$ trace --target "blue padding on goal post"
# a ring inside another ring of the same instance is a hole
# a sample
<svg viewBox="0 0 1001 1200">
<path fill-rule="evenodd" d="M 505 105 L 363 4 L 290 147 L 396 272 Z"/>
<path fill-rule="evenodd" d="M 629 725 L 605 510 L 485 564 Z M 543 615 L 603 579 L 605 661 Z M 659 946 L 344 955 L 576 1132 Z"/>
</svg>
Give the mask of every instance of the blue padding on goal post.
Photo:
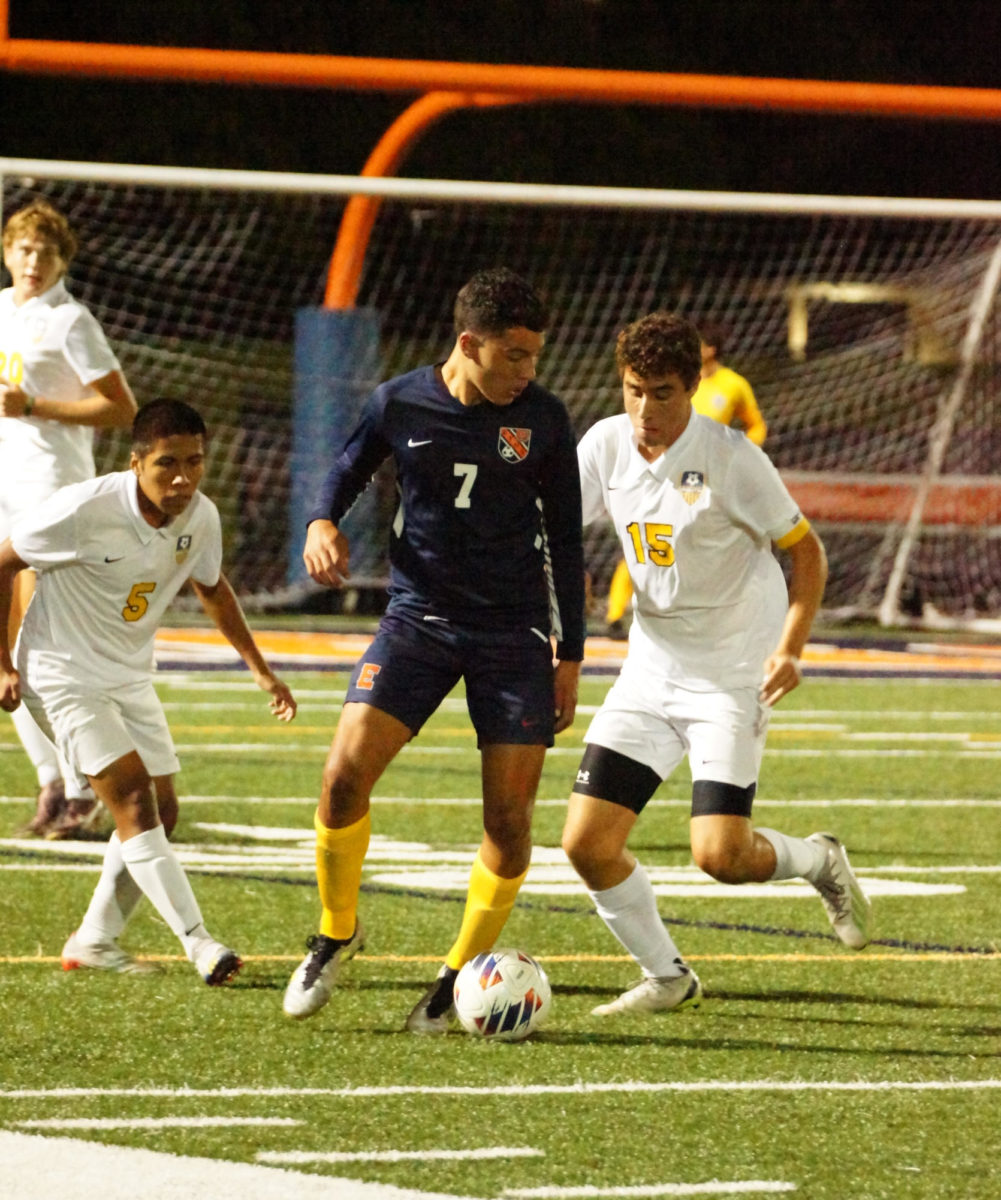
<svg viewBox="0 0 1001 1200">
<path fill-rule="evenodd" d="M 374 309 L 335 310 L 309 306 L 297 311 L 295 321 L 293 418 L 290 493 L 290 528 L 287 577 L 290 584 L 309 578 L 302 561 L 307 514 L 314 505 L 323 479 L 357 421 L 364 401 L 380 380 L 380 314 Z M 351 570 L 355 577 L 376 573 L 381 554 L 374 491 L 370 486 L 340 525 L 351 541 Z"/>
</svg>

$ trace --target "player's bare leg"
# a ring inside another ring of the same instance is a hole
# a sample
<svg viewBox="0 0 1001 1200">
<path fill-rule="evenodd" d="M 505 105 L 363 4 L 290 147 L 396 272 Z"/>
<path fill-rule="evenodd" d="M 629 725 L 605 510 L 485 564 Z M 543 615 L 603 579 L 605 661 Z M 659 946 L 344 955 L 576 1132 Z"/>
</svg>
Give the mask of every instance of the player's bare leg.
<svg viewBox="0 0 1001 1200">
<path fill-rule="evenodd" d="M 699 867 L 721 882 L 738 883 L 795 878 L 804 878 L 818 890 L 834 932 L 843 943 L 853 949 L 862 949 L 871 939 L 871 906 L 850 866 L 844 847 L 834 834 L 818 833 L 806 838 L 798 838 L 767 828 L 754 828 L 749 818 L 722 814 L 692 817 L 691 834 L 693 857 Z"/>
<path fill-rule="evenodd" d="M 731 884 L 750 882 L 761 882 L 772 878 L 776 867 L 776 854 L 772 843 L 755 831 L 750 819 L 726 813 L 692 817 L 690 824 L 691 847 L 694 860 L 697 866 L 718 881 Z"/>
</svg>

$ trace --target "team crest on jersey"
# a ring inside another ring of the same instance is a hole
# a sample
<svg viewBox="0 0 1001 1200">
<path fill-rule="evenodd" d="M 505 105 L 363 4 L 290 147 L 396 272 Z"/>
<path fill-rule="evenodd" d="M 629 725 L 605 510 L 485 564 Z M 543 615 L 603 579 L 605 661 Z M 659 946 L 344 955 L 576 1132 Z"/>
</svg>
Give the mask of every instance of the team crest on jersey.
<svg viewBox="0 0 1001 1200">
<path fill-rule="evenodd" d="M 187 558 L 192 542 L 192 535 L 182 535 L 177 538 L 175 549 L 175 559 L 178 564 L 183 563 Z"/>
<path fill-rule="evenodd" d="M 499 430 L 498 445 L 498 451 L 504 460 L 510 462 L 522 462 L 528 456 L 531 438 L 531 430 L 525 428 L 503 427 Z"/>
<path fill-rule="evenodd" d="M 694 505 L 701 495 L 705 486 L 703 472 L 689 470 L 682 473 L 679 486 L 682 497 L 688 505 Z"/>
</svg>

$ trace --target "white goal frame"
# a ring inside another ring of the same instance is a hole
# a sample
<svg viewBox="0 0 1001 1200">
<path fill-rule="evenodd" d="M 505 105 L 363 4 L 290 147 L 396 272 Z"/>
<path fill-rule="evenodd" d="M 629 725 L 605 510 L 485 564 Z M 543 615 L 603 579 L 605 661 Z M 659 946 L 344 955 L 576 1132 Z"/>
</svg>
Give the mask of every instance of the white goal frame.
<svg viewBox="0 0 1001 1200">
<path fill-rule="evenodd" d="M 39 179 L 188 189 L 341 196 L 367 196 L 385 200 L 460 202 L 547 207 L 630 210 L 680 210 L 711 213 L 898 218 L 922 221 L 943 220 L 979 221 L 996 227 L 997 238 L 991 263 L 971 303 L 958 371 L 952 387 L 942 398 L 929 441 L 929 454 L 919 478 L 909 478 L 914 497 L 905 522 L 894 519 L 895 535 L 884 539 L 884 553 L 892 553 L 892 567 L 881 595 L 869 597 L 872 610 L 884 626 L 914 622 L 901 613 L 901 590 L 908 562 L 921 528 L 929 495 L 936 485 L 962 484 L 965 477 L 950 478 L 941 474 L 953 418 L 963 401 L 989 309 L 994 305 L 1001 282 L 1001 202 L 869 197 L 816 196 L 481 182 L 225 170 L 43 160 L 1 157 L 0 173 L 24 180 Z M 788 349 L 793 357 L 804 352 L 807 338 L 806 307 L 811 294 L 802 291 L 788 297 Z M 828 290 L 824 299 L 847 303 L 878 300 L 877 289 Z M 986 617 L 971 624 L 986 631 L 1001 628 L 1001 624 Z M 901 300 L 890 288 L 885 298 Z M 935 623 L 934 611 L 922 619 Z"/>
</svg>

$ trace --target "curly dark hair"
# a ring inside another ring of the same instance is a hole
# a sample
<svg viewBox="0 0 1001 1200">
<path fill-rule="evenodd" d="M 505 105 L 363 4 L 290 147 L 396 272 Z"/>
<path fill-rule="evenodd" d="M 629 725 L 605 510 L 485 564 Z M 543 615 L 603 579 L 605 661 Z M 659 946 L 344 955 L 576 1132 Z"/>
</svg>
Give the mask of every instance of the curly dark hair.
<svg viewBox="0 0 1001 1200">
<path fill-rule="evenodd" d="M 522 327 L 537 333 L 543 333 L 548 326 L 549 316 L 546 306 L 530 283 L 509 269 L 501 267 L 478 272 L 459 290 L 454 307 L 454 322 L 456 335 L 466 331 L 483 335 L 496 335 L 510 329 Z"/>
<path fill-rule="evenodd" d="M 674 313 L 658 311 L 634 321 L 620 332 L 617 339 L 615 355 L 620 377 L 628 368 L 643 378 L 655 378 L 677 373 L 686 388 L 694 386 L 700 376 L 701 362 L 701 345 L 699 333 L 690 321 Z"/>
</svg>

